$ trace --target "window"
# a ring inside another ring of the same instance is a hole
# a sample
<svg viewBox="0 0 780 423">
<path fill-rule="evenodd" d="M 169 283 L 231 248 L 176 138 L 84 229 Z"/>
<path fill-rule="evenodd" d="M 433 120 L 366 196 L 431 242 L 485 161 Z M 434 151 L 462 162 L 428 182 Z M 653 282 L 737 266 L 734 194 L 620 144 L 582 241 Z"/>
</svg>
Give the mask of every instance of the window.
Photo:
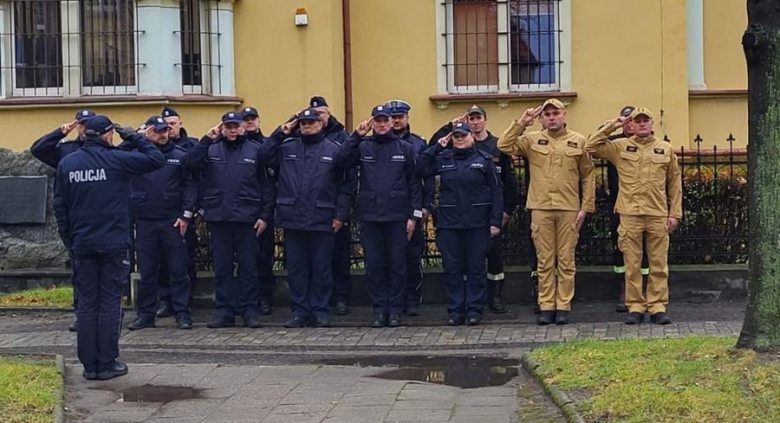
<svg viewBox="0 0 780 423">
<path fill-rule="evenodd" d="M 439 53 L 442 69 L 440 73 L 440 90 L 452 93 L 496 93 L 536 91 L 555 91 L 568 84 L 568 73 L 567 64 L 562 58 L 568 53 L 569 41 L 561 28 L 568 28 L 568 16 L 571 0 L 441 0 L 440 13 L 440 27 L 443 31 Z"/>
<path fill-rule="evenodd" d="M 212 0 L 180 0 L 181 69 L 183 94 L 220 94 L 220 92 L 212 93 L 212 91 L 219 91 L 221 85 L 216 81 L 220 76 L 221 69 L 219 65 L 222 57 L 218 40 L 220 33 L 219 10 L 220 2 Z"/>
<path fill-rule="evenodd" d="M 90 95 L 95 94 L 126 94 L 135 93 L 137 67 L 135 57 L 135 17 L 133 0 L 80 0 L 80 28 L 81 41 L 82 93 Z"/>
</svg>

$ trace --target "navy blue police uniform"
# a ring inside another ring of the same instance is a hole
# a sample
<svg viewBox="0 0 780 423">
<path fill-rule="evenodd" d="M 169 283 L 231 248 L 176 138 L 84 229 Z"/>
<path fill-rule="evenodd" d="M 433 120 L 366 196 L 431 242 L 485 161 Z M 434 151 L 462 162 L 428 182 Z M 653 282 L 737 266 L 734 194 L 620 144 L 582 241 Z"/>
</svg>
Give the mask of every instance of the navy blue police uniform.
<svg viewBox="0 0 780 423">
<path fill-rule="evenodd" d="M 486 302 L 486 255 L 490 248 L 490 226 L 500 227 L 503 210 L 503 200 L 500 181 L 491 155 L 473 147 L 466 149 L 446 149 L 436 142 L 422 154 L 418 167 L 419 172 L 423 177 L 438 175 L 442 184 L 436 219 L 437 243 L 442 256 L 445 276 L 445 288 L 448 299 L 448 325 L 462 324 L 465 317 L 471 325 L 480 323 Z M 472 131 L 468 123 L 457 123 L 452 132 L 468 134 Z"/>
<path fill-rule="evenodd" d="M 85 142 L 80 135 L 76 140 L 63 141 L 66 135 L 62 133 L 62 129 L 58 128 L 52 132 L 43 136 L 32 145 L 30 149 L 31 154 L 39 160 L 56 170 L 57 167 L 62 158 L 82 147 Z M 71 273 L 71 283 L 73 286 L 73 299 L 74 313 L 78 307 L 78 293 L 76 285 L 72 282 L 75 280 L 75 267 L 73 264 L 74 258 L 71 250 L 68 251 Z M 79 124 L 84 125 L 89 118 L 95 116 L 95 112 L 90 110 L 80 110 L 75 114 L 75 119 Z M 69 331 L 77 331 L 77 321 L 70 325 Z"/>
<path fill-rule="evenodd" d="M 209 225 L 216 282 L 216 308 L 214 318 L 208 327 L 227 327 L 235 325 L 235 315 L 241 315 L 245 326 L 259 327 L 258 307 L 260 292 L 257 282 L 257 244 L 255 225 L 258 220 L 269 222 L 273 214 L 273 181 L 268 176 L 262 163 L 267 153 L 263 146 L 240 135 L 232 142 L 222 135 L 213 140 L 207 136 L 203 137 L 199 145 L 188 154 L 187 167 L 193 171 L 201 172 L 203 180 L 200 192 L 199 203 L 204 212 L 203 217 Z M 241 112 L 229 112 L 222 116 L 223 124 L 241 124 Z M 234 264 L 238 264 L 238 276 L 234 277 Z"/>
<path fill-rule="evenodd" d="M 58 166 L 54 200 L 54 209 L 61 237 L 75 253 L 76 283 L 79 293 L 77 349 L 79 359 L 84 367 L 84 377 L 88 379 L 108 379 L 126 374 L 128 367 L 116 361 L 118 357 L 122 315 L 121 300 L 124 287 L 128 281 L 130 266 L 128 253 L 130 228 L 130 185 L 133 176 L 153 171 L 161 167 L 165 161 L 163 153 L 142 136 L 135 134 L 128 137 L 138 150 L 132 152 L 114 148 L 99 137 L 107 133 L 113 134 L 114 125 L 107 117 L 98 115 L 87 120 L 84 147 L 63 158 Z"/>
<path fill-rule="evenodd" d="M 155 326 L 159 282 L 164 274 L 169 285 L 169 298 L 179 329 L 191 329 L 190 300 L 191 285 L 187 268 L 188 261 L 186 241 L 179 228 L 174 225 L 179 221 L 189 223 L 193 217 L 198 189 L 185 166 L 187 152 L 169 140 L 165 144 L 156 145 L 165 156 L 166 162 L 159 170 L 133 177 L 131 192 L 131 216 L 136 220 L 135 243 L 138 264 L 141 276 L 137 293 L 137 319 L 128 327 L 132 330 Z M 161 116 L 151 116 L 144 126 L 158 131 L 167 131 L 169 126 Z"/>
<path fill-rule="evenodd" d="M 289 138 L 278 128 L 269 140 L 276 153 L 269 156 L 268 166 L 273 168 L 278 179 L 275 224 L 284 231 L 286 265 L 293 318 L 285 324 L 289 327 L 301 327 L 309 324 L 322 327 L 330 326 L 328 306 L 333 289 L 333 273 L 334 219 L 341 220 L 349 211 L 350 203 L 345 204 L 341 194 L 346 189 L 343 185 L 352 183 L 344 178 L 345 171 L 349 166 L 351 151 L 348 143 L 339 144 L 329 138 L 321 131 L 312 135 L 293 134 Z M 298 121 L 319 119 L 316 110 L 308 108 L 297 115 Z"/>
<path fill-rule="evenodd" d="M 406 260 L 408 243 L 407 232 L 407 223 L 410 219 L 416 223 L 422 218 L 422 184 L 416 173 L 417 153 L 411 143 L 400 139 L 392 131 L 382 135 L 374 133 L 372 137 L 361 137 L 357 132 L 352 135 L 351 143 L 357 146 L 356 162 L 359 166 L 358 216 L 360 221 L 361 242 L 364 247 L 367 273 L 370 284 L 369 288 L 375 314 L 372 327 L 400 326 L 404 305 L 406 278 Z M 391 117 L 389 108 L 382 105 L 372 109 L 372 117 Z"/>
</svg>

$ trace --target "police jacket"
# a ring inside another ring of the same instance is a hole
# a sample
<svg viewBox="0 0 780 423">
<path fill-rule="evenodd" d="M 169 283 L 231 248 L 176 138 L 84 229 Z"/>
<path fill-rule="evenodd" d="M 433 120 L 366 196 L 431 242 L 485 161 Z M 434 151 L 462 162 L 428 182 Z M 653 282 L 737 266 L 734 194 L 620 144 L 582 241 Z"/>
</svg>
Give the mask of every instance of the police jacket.
<svg viewBox="0 0 780 423">
<path fill-rule="evenodd" d="M 676 156 L 669 143 L 658 139 L 653 135 L 643 138 L 636 136 L 609 141 L 608 136 L 615 129 L 608 123 L 600 130 L 590 136 L 587 141 L 586 150 L 613 163 L 617 168 L 619 179 L 619 190 L 615 210 L 619 214 L 624 215 L 667 217 L 682 218 L 682 196 L 680 168 Z"/>
<path fill-rule="evenodd" d="M 185 128 L 181 128 L 180 133 L 178 138 L 170 138 L 170 141 L 175 145 L 182 148 L 187 152 L 193 149 L 198 143 L 196 138 L 189 137 L 187 132 Z"/>
<path fill-rule="evenodd" d="M 488 137 L 483 140 L 475 140 L 475 145 L 477 149 L 491 155 L 502 183 L 502 191 L 504 206 L 504 212 L 510 215 L 517 209 L 520 203 L 519 198 L 519 187 L 512 157 L 501 152 L 497 146 L 498 138 L 487 130 Z"/>
<path fill-rule="evenodd" d="M 348 191 L 352 182 L 345 179 L 344 175 L 350 164 L 351 158 L 351 147 L 348 142 L 339 144 L 326 137 L 323 132 L 313 135 L 293 135 L 288 137 L 278 128 L 268 140 L 266 145 L 272 148 L 272 154 L 268 155 L 267 165 L 274 169 L 278 181 L 277 190 L 275 225 L 284 229 L 333 232 L 333 218 L 345 221 L 349 215 L 350 204 L 342 201 L 341 193 Z"/>
<path fill-rule="evenodd" d="M 506 154 L 523 156 L 527 158 L 530 165 L 530 184 L 526 205 L 526 209 L 577 211 L 584 211 L 592 214 L 595 210 L 595 182 L 594 165 L 589 155 L 584 151 L 585 139 L 582 135 L 566 128 L 556 133 L 547 130 L 527 132 L 514 120 L 498 141 L 498 149 Z"/>
<path fill-rule="evenodd" d="M 42 162 L 56 169 L 62 158 L 82 147 L 84 143 L 83 139 L 78 139 L 71 141 L 62 141 L 65 136 L 59 128 L 52 132 L 43 136 L 34 143 L 30 149 L 32 155 Z"/>
<path fill-rule="evenodd" d="M 131 180 L 134 176 L 154 171 L 162 166 L 165 162 L 164 154 L 143 136 L 135 134 L 129 138 L 138 151 L 126 151 L 108 145 L 95 136 L 87 138 L 83 147 L 62 159 L 57 170 L 54 199 L 54 210 L 60 234 L 67 247 L 77 251 L 108 251 L 128 248 L 129 243 L 130 227 L 130 192 Z"/>
<path fill-rule="evenodd" d="M 342 174 L 343 182 L 339 184 L 338 204 L 341 209 L 347 212 L 338 219 L 344 222 L 349 221 L 349 211 L 353 204 L 357 193 L 358 177 L 357 167 L 351 166 L 344 169 Z M 335 117 L 331 115 L 327 124 L 323 129 L 324 136 L 340 145 L 345 144 L 349 138 L 349 134 L 346 131 L 344 125 L 339 122 Z"/>
<path fill-rule="evenodd" d="M 169 142 L 163 145 L 157 146 L 164 155 L 166 160 L 164 165 L 155 171 L 134 177 L 131 186 L 131 215 L 136 218 L 149 219 L 161 219 L 174 221 L 181 217 L 187 219 L 192 218 L 197 198 L 197 187 L 185 165 L 187 153 L 183 148 Z"/>
<path fill-rule="evenodd" d="M 188 154 L 186 161 L 187 168 L 192 171 L 200 171 L 202 179 L 198 202 L 203 212 L 204 219 L 208 222 L 255 222 L 260 219 L 270 223 L 273 215 L 274 188 L 272 179 L 268 176 L 262 163 L 268 151 L 259 144 L 240 135 L 235 141 L 229 141 L 222 136 L 214 140 L 204 135 L 199 144 Z"/>
<path fill-rule="evenodd" d="M 422 218 L 422 188 L 421 181 L 416 172 L 417 154 L 412 144 L 399 138 L 392 133 L 363 137 L 354 132 L 351 142 L 357 146 L 356 161 L 359 165 L 358 215 L 361 221 L 376 222 L 395 222 Z"/>
<path fill-rule="evenodd" d="M 403 131 L 393 131 L 398 137 L 410 143 L 414 149 L 418 157 L 426 150 L 428 146 L 425 139 L 418 135 L 410 131 L 410 127 L 408 126 Z M 422 208 L 432 211 L 435 194 L 435 177 L 428 177 L 423 180 L 422 191 Z"/>
<path fill-rule="evenodd" d="M 425 177 L 436 175 L 440 176 L 441 188 L 436 224 L 440 229 L 473 229 L 491 226 L 501 227 L 503 204 L 500 181 L 491 155 L 478 150 L 474 147 L 467 149 L 446 149 L 437 143 L 428 148 L 420 157 L 418 173 Z"/>
</svg>

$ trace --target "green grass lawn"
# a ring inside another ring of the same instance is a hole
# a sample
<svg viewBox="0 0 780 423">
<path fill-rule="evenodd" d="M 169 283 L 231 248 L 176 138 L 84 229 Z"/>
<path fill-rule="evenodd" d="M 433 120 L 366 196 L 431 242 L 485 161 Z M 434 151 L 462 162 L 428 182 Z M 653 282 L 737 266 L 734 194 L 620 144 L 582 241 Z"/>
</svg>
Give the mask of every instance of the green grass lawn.
<svg viewBox="0 0 780 423">
<path fill-rule="evenodd" d="M 530 355 L 540 363 L 545 380 L 566 392 L 577 402 L 577 407 L 588 422 L 670 422 L 681 423 L 780 422 L 780 355 L 761 355 L 753 352 L 733 349 L 736 339 L 719 337 L 686 337 L 672 339 L 601 341 L 587 341 L 559 344 L 534 350 Z"/>
<path fill-rule="evenodd" d="M 35 289 L 4 294 L 0 294 L 0 307 L 71 307 L 73 302 L 73 292 L 72 287 L 54 287 L 49 289 Z"/>
<path fill-rule="evenodd" d="M 63 389 L 63 381 L 53 361 L 43 360 L 29 361 L 17 359 L 9 359 L 0 357 L 0 421 L 7 423 L 48 423 L 54 421 L 54 412 L 55 406 L 60 400 L 58 392 Z"/>
</svg>

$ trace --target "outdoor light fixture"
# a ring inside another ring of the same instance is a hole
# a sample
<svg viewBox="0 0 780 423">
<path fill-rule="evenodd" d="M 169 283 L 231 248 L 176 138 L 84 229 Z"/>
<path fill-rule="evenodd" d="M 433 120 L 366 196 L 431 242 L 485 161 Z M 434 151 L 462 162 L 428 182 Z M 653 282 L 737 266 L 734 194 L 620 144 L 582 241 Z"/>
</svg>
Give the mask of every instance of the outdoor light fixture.
<svg viewBox="0 0 780 423">
<path fill-rule="evenodd" d="M 307 26 L 308 24 L 308 16 L 305 8 L 297 8 L 295 16 L 295 25 L 298 26 Z"/>
</svg>

